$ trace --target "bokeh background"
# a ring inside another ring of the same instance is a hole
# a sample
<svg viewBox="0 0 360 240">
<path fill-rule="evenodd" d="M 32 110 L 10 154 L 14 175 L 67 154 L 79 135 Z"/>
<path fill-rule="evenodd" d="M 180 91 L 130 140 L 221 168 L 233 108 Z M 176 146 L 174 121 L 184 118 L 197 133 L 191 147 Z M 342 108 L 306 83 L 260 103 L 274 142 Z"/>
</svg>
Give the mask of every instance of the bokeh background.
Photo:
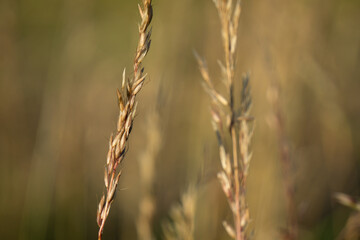
<svg viewBox="0 0 360 240">
<path fill-rule="evenodd" d="M 0 239 L 95 239 L 97 234 L 96 211 L 103 189 L 103 171 L 110 133 L 115 129 L 118 112 L 115 88 L 120 87 L 123 68 L 131 69 L 137 42 L 138 1 L 112 0 L 0 0 Z M 335 1 L 299 1 L 274 0 L 270 1 L 242 1 L 242 14 L 240 20 L 237 67 L 237 76 L 250 71 L 253 97 L 252 115 L 257 119 L 253 143 L 253 156 L 248 183 L 248 197 L 255 239 L 279 239 L 279 231 L 286 223 L 285 198 L 276 130 L 269 123 L 274 109 L 266 97 L 274 82 L 280 88 L 279 101 L 283 112 L 293 165 L 292 172 L 296 187 L 295 197 L 299 216 L 300 239 L 335 239 L 343 228 L 352 211 L 333 200 L 333 192 L 344 192 L 354 196 L 359 196 L 360 126 L 360 1 L 353 0 Z M 177 203 L 190 184 L 197 184 L 198 194 L 195 227 L 195 239 L 229 239 L 221 224 L 223 219 L 231 220 L 231 214 L 215 174 L 220 168 L 216 139 L 210 124 L 209 101 L 201 86 L 201 78 L 193 53 L 194 49 L 207 60 L 212 76 L 220 76 L 216 60 L 223 58 L 217 12 L 211 0 L 186 0 L 176 1 L 154 0 L 153 36 L 152 46 L 144 64 L 150 76 L 138 97 L 139 105 L 119 190 L 105 228 L 104 239 L 136 239 L 136 222 L 141 191 L 139 176 L 139 159 L 145 150 L 149 140 L 146 136 L 149 116 L 155 113 L 159 115 L 161 146 L 155 161 L 154 190 L 156 205 L 153 228 L 156 237 L 161 240 L 161 226 L 173 204 Z"/>
</svg>

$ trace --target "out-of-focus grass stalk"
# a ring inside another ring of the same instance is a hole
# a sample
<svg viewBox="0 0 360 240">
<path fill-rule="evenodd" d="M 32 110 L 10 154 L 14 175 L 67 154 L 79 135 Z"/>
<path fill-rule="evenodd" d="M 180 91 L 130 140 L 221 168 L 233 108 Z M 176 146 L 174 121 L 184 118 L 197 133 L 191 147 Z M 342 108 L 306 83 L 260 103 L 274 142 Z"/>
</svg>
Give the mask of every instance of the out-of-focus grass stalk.
<svg viewBox="0 0 360 240">
<path fill-rule="evenodd" d="M 292 164 L 291 160 L 289 143 L 286 131 L 284 115 L 281 106 L 279 98 L 279 86 L 276 84 L 272 84 L 274 85 L 269 88 L 267 96 L 270 103 L 272 104 L 273 112 L 270 123 L 270 126 L 275 129 L 278 140 L 278 145 L 280 157 L 279 158 L 282 169 L 284 190 L 286 198 L 287 222 L 287 226 L 282 235 L 285 240 L 294 240 L 298 239 L 298 224 L 296 204 L 295 200 L 294 179 L 294 174 L 292 170 Z"/>
<path fill-rule="evenodd" d="M 163 226 L 164 239 L 169 240 L 179 240 L 177 239 L 186 240 L 194 240 L 195 217 L 195 213 L 197 196 L 197 189 L 193 186 L 189 186 L 188 190 L 183 194 L 181 199 L 181 203 L 176 205 L 171 208 L 170 212 L 170 216 L 171 220 L 164 223 Z"/>
<path fill-rule="evenodd" d="M 155 201 L 153 193 L 155 168 L 155 161 L 161 147 L 160 121 L 160 117 L 158 112 L 154 112 L 149 116 L 146 129 L 147 131 L 147 145 L 145 150 L 139 160 L 140 174 L 140 188 L 142 193 L 139 205 L 139 213 L 136 225 L 137 226 L 138 240 L 150 240 L 154 239 L 152 232 L 152 221 L 155 209 Z"/>
<path fill-rule="evenodd" d="M 341 204 L 345 206 L 349 207 L 355 211 L 348 219 L 345 226 L 344 227 L 337 238 L 335 239 L 340 240 L 348 240 L 359 239 L 360 237 L 360 201 L 356 201 L 355 198 L 343 193 L 334 193 L 334 198 Z"/>
<path fill-rule="evenodd" d="M 204 82 L 204 88 L 210 96 L 212 100 L 212 124 L 217 136 L 219 147 L 220 158 L 223 170 L 217 174 L 232 211 L 234 220 L 234 226 L 224 220 L 223 224 L 228 234 L 233 238 L 237 240 L 242 240 L 247 239 L 247 229 L 250 217 L 246 201 L 246 181 L 248 173 L 251 154 L 249 149 L 252 136 L 252 128 L 249 123 L 252 119 L 249 115 L 251 100 L 249 82 L 249 75 L 243 76 L 240 107 L 236 109 L 235 104 L 234 84 L 235 80 L 235 61 L 238 25 L 241 9 L 239 0 L 234 5 L 232 0 L 214 0 L 220 18 L 221 26 L 221 32 L 225 57 L 225 65 L 220 60 L 219 63 L 222 73 L 222 79 L 227 91 L 227 96 L 222 94 L 216 89 L 210 77 L 205 61 L 196 54 Z M 225 141 L 226 135 L 225 130 L 231 139 L 231 146 L 226 146 Z"/>
</svg>

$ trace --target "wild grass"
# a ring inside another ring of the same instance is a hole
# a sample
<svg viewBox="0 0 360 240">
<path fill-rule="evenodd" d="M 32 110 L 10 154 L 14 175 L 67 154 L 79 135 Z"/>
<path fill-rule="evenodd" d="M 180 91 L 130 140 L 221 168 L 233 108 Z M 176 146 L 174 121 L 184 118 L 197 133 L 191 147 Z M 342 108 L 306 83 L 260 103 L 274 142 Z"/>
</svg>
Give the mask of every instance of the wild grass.
<svg viewBox="0 0 360 240">
<path fill-rule="evenodd" d="M 222 81 L 227 91 L 224 95 L 217 90 L 211 78 L 205 61 L 196 54 L 202 77 L 204 80 L 204 88 L 211 98 L 212 102 L 211 112 L 212 120 L 212 124 L 218 141 L 220 158 L 222 169 L 218 174 L 219 179 L 233 215 L 233 224 L 223 220 L 223 224 L 229 236 L 237 240 L 241 240 L 248 239 L 248 228 L 250 220 L 249 212 L 246 199 L 246 182 L 249 170 L 251 156 L 250 145 L 253 129 L 249 122 L 253 120 L 249 113 L 251 105 L 251 99 L 249 81 L 249 75 L 243 76 L 240 104 L 236 107 L 235 90 L 235 82 L 236 50 L 238 25 L 241 9 L 239 0 L 234 5 L 232 0 L 213 0 L 217 9 L 221 24 L 221 33 L 225 58 L 225 64 L 219 61 L 222 75 Z M 232 140 L 230 146 L 225 145 L 228 137 Z"/>
<path fill-rule="evenodd" d="M 195 186 L 190 185 L 185 193 L 182 195 L 181 202 L 173 206 L 170 210 L 170 219 L 164 222 L 163 227 L 162 227 L 165 240 L 194 240 L 195 222 L 195 215 L 197 195 L 198 194 L 197 190 Z"/>
<path fill-rule="evenodd" d="M 293 165 L 286 126 L 284 114 L 281 106 L 280 95 L 280 87 L 278 83 L 274 83 L 268 90 L 267 96 L 270 103 L 272 107 L 272 113 L 269 119 L 269 126 L 275 130 L 278 142 L 279 156 L 279 160 L 281 167 L 282 171 L 283 187 L 285 195 L 286 206 L 287 220 L 287 225 L 285 229 L 283 229 L 282 234 L 283 239 L 288 240 L 294 240 L 298 239 L 298 217 L 297 208 L 295 200 L 295 189 Z"/>
<path fill-rule="evenodd" d="M 211 140 L 216 141 L 213 131 L 209 131 L 208 96 L 198 88 L 199 72 L 190 51 L 195 46 L 209 61 L 210 74 L 215 90 L 229 101 L 228 87 L 222 85 L 213 65 L 213 59 L 221 58 L 222 46 L 216 9 L 211 0 L 153 1 L 156 18 L 150 51 L 151 61 L 141 63 L 149 74 L 135 101 L 139 102 L 130 138 L 119 133 L 117 127 L 118 109 L 113 100 L 116 84 L 121 88 L 122 65 L 126 67 L 125 89 L 120 90 L 127 106 L 127 81 L 134 79 L 133 61 L 138 42 L 137 26 L 138 18 L 136 4 L 144 1 L 97 1 L 93 0 L 21 1 L 5 0 L 0 2 L 0 190 L 1 239 L 88 239 L 99 234 L 95 210 L 104 192 L 98 219 L 104 230 L 103 239 L 136 239 L 140 214 L 144 214 L 147 226 L 152 225 L 152 237 L 161 239 L 161 225 L 172 203 L 200 166 L 203 152 L 206 157 L 205 175 L 207 181 L 202 181 L 196 214 L 195 236 L 199 239 L 230 239 L 220 223 L 224 220 L 234 226 L 231 213 L 219 183 L 212 180 L 215 172 L 220 171 L 219 148 L 203 147 Z M 327 5 L 320 1 L 245 1 L 241 2 L 242 11 L 239 26 L 239 37 L 234 75 L 234 104 L 239 104 L 241 71 L 251 69 L 252 96 L 254 103 L 250 113 L 256 116 L 256 137 L 252 147 L 254 154 L 247 180 L 246 196 L 252 219 L 250 226 L 255 230 L 254 240 L 282 239 L 278 228 L 288 226 L 287 187 L 283 190 L 282 159 L 278 155 L 290 145 L 290 160 L 295 162 L 293 172 L 287 173 L 296 178 L 296 198 L 298 217 L 298 239 L 351 239 L 351 232 L 357 231 L 359 211 L 336 204 L 330 196 L 335 192 L 345 192 L 352 196 L 345 201 L 356 207 L 351 199 L 359 195 L 360 123 L 360 71 L 359 43 L 360 1 L 330 1 Z M 138 212 L 139 202 L 147 195 L 137 161 L 148 148 L 146 122 L 148 109 L 153 106 L 154 84 L 163 78 L 170 88 L 177 89 L 172 94 L 170 104 L 160 118 L 162 149 L 156 160 L 155 182 L 148 181 L 144 184 L 153 184 L 153 199 L 157 210 Z M 266 98 L 266 91 L 271 82 L 272 73 L 282 89 L 277 103 L 281 106 L 284 134 L 267 127 L 265 120 L 269 112 L 277 112 Z M 113 169 L 109 169 L 105 157 L 109 147 L 112 156 L 110 165 L 116 163 L 115 152 L 125 150 L 118 146 L 107 147 L 111 131 L 114 132 L 111 143 L 125 139 L 126 160 L 117 164 L 114 181 L 123 168 L 123 173 L 118 181 L 116 198 L 105 207 L 109 192 Z M 225 107 L 226 113 L 223 119 L 223 144 L 233 168 L 233 155 L 231 133 L 226 125 L 229 107 Z M 106 167 L 107 187 L 103 187 L 104 166 Z M 279 143 L 284 135 L 287 140 L 286 144 Z M 240 147 L 236 152 L 240 159 Z"/>
<path fill-rule="evenodd" d="M 117 186 L 122 172 L 121 169 L 121 165 L 124 159 L 127 149 L 127 142 L 132 129 L 137 105 L 136 96 L 141 89 L 145 81 L 146 75 L 142 66 L 142 62 L 149 50 L 151 41 L 151 28 L 149 31 L 149 26 L 151 22 L 153 13 L 151 0 L 143 0 L 143 7 L 139 7 L 141 22 L 139 25 L 139 41 L 135 56 L 133 68 L 133 75 L 127 79 L 124 69 L 121 90 L 117 90 L 119 109 L 120 107 L 120 112 L 117 124 L 117 130 L 110 138 L 104 177 L 105 186 L 106 190 L 102 197 L 98 206 L 97 217 L 97 221 L 99 228 L 98 235 L 98 239 L 101 240 L 105 223 L 110 211 L 111 205 L 114 199 Z"/>
<path fill-rule="evenodd" d="M 153 235 L 152 229 L 153 229 L 152 223 L 156 209 L 156 205 L 154 193 L 154 186 L 156 170 L 156 160 L 160 151 L 162 138 L 160 128 L 160 116 L 157 110 L 149 115 L 146 126 L 146 131 L 147 145 L 139 160 L 140 195 L 139 212 L 136 224 L 137 231 L 137 235 L 139 240 L 151 240 L 156 238 Z"/>
<path fill-rule="evenodd" d="M 340 240 L 352 240 L 359 239 L 360 237 L 360 201 L 355 201 L 357 200 L 353 197 L 343 193 L 335 193 L 334 196 L 335 200 L 341 204 L 348 207 L 354 211 L 349 217 L 344 227 L 337 238 L 335 239 Z"/>
</svg>

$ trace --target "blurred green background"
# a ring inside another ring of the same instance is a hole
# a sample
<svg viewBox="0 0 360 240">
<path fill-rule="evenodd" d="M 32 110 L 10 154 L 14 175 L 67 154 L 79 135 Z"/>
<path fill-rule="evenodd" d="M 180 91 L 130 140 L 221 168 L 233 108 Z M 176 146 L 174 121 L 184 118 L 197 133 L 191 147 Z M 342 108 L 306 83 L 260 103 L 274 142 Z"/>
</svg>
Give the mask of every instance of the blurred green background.
<svg viewBox="0 0 360 240">
<path fill-rule="evenodd" d="M 110 133 L 115 129 L 118 112 L 115 88 L 120 87 L 123 68 L 131 69 L 137 42 L 138 1 L 112 0 L 0 0 L 0 239 L 95 239 L 97 234 L 96 211 L 103 189 L 103 171 Z M 280 102 L 284 114 L 291 151 L 296 189 L 296 200 L 299 216 L 300 239 L 336 239 L 351 211 L 334 202 L 332 193 L 339 191 L 355 196 L 359 196 L 360 144 L 360 1 L 283 0 L 263 1 L 244 1 L 240 18 L 237 67 L 237 78 L 244 72 L 250 71 L 253 97 L 252 113 L 257 120 L 253 144 L 253 154 L 248 185 L 248 197 L 255 239 L 279 239 L 278 230 L 285 226 L 286 211 L 276 131 L 267 123 L 273 109 L 265 96 L 274 81 L 281 87 Z M 140 192 L 138 158 L 146 147 L 146 120 L 157 102 L 159 85 L 166 96 L 159 110 L 162 141 L 161 150 L 156 161 L 154 186 L 157 206 L 154 224 L 156 236 L 161 237 L 161 223 L 168 215 L 169 208 L 178 201 L 188 185 L 200 179 L 198 205 L 195 224 L 195 239 L 229 239 L 221 224 L 223 219 L 231 219 L 231 214 L 215 174 L 220 168 L 216 139 L 210 124 L 209 101 L 201 86 L 201 78 L 192 50 L 207 58 L 210 72 L 220 77 L 216 59 L 223 59 L 218 16 L 211 0 L 187 0 L 177 1 L 153 0 L 154 9 L 152 46 L 144 64 L 149 77 L 138 98 L 139 105 L 118 193 L 105 228 L 104 239 L 136 239 L 135 221 L 137 217 Z"/>
</svg>

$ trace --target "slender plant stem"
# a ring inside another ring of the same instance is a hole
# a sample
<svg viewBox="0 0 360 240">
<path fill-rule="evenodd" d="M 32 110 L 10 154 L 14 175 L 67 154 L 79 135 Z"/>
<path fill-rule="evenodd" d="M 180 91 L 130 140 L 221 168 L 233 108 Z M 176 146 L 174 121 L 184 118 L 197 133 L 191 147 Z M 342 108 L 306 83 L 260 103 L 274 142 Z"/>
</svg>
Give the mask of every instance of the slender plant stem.
<svg viewBox="0 0 360 240">
<path fill-rule="evenodd" d="M 240 197 L 240 184 L 239 179 L 240 181 L 239 174 L 239 165 L 238 161 L 237 144 L 236 130 L 235 127 L 231 127 L 232 144 L 233 152 L 233 157 L 234 173 L 235 193 L 235 202 L 236 214 L 234 215 L 236 236 L 236 240 L 243 240 L 241 225 L 241 218 Z"/>
</svg>

